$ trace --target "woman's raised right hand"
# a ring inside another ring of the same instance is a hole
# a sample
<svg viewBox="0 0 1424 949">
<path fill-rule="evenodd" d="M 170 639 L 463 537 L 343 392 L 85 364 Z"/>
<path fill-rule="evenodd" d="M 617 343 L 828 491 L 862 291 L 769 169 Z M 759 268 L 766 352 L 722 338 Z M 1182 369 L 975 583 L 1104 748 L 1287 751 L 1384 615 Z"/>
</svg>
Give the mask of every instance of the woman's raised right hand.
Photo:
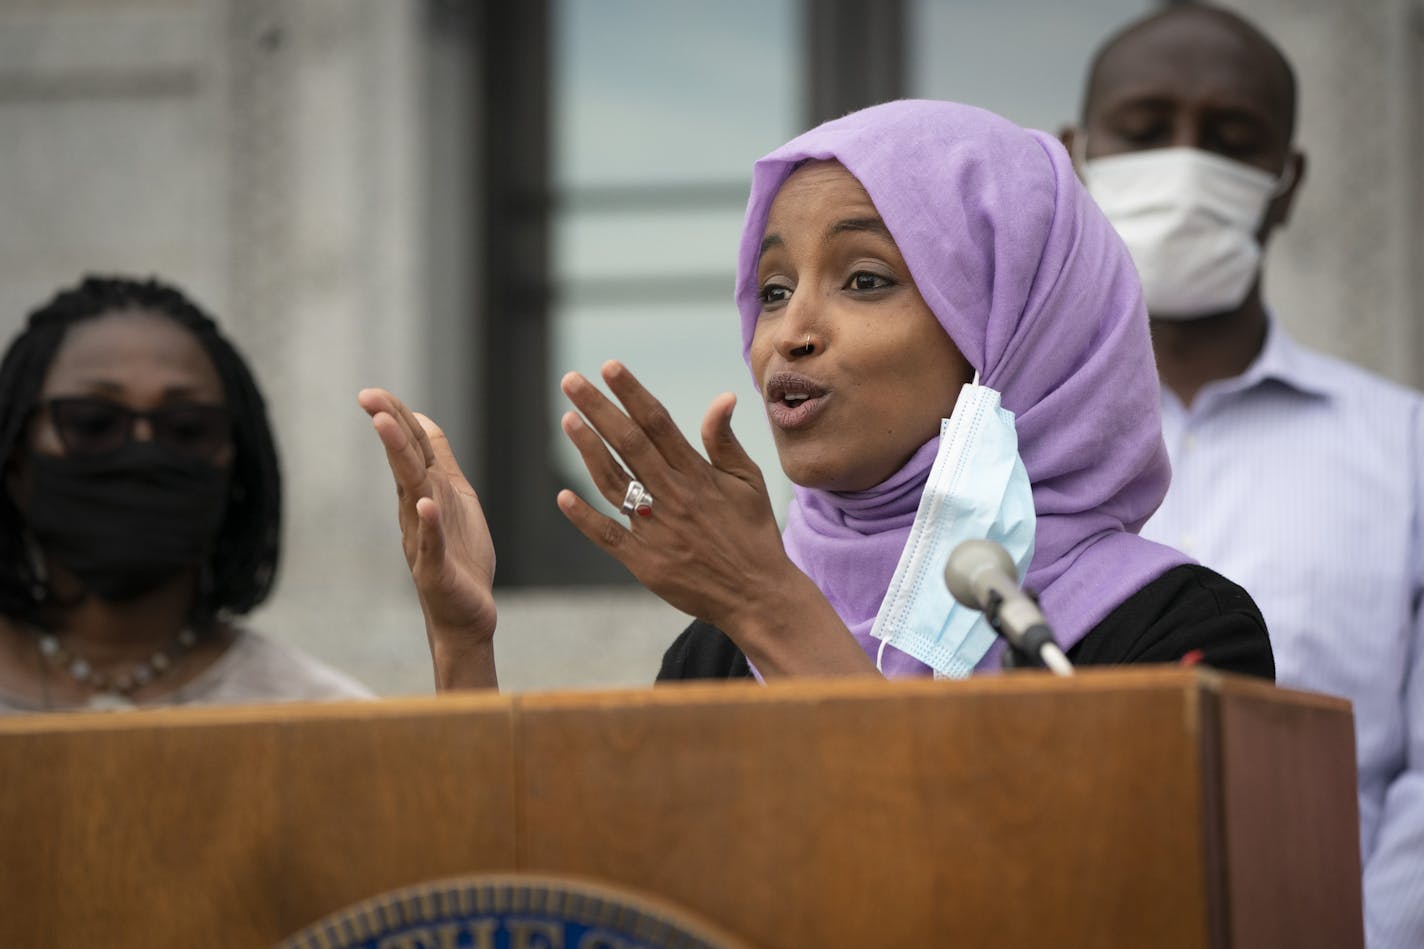
<svg viewBox="0 0 1424 949">
<path fill-rule="evenodd" d="M 404 551 L 424 614 L 438 690 L 496 686 L 492 639 L 497 621 L 492 587 L 496 554 L 478 497 L 461 471 L 440 428 L 432 420 L 413 412 L 387 390 L 375 388 L 361 390 L 357 400 L 370 417 L 384 449 L 396 486 L 398 517 Z"/>
</svg>

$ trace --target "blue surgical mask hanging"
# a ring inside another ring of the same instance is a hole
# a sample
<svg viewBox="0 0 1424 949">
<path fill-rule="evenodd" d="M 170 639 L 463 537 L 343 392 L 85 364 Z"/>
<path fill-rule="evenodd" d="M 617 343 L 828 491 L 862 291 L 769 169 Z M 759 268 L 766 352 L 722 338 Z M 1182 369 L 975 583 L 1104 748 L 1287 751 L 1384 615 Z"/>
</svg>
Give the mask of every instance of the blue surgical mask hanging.
<svg viewBox="0 0 1424 949">
<path fill-rule="evenodd" d="M 1033 556 L 1036 520 L 1031 485 L 1019 453 L 1013 413 L 1003 408 L 999 392 L 978 384 L 977 373 L 974 382 L 963 387 L 949 420 L 942 420 L 939 447 L 909 535 L 870 634 L 888 644 L 933 668 L 936 678 L 966 678 L 994 643 L 996 635 L 981 613 L 957 603 L 946 589 L 942 571 L 950 553 L 962 540 L 986 538 L 998 542 L 1009 552 L 1022 579 Z"/>
</svg>

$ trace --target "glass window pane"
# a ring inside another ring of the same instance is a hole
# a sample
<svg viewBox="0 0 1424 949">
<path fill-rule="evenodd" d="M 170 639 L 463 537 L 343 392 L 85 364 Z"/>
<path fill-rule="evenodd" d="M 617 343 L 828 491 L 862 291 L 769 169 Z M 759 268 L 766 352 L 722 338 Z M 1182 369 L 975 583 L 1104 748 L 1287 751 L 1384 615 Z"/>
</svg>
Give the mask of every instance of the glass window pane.
<svg viewBox="0 0 1424 949">
<path fill-rule="evenodd" d="M 716 4 L 690 0 L 555 0 L 554 13 L 554 182 L 559 188 L 616 183 L 639 185 L 747 178 L 752 161 L 795 134 L 802 100 L 800 88 L 802 55 L 794 0 L 720 0 Z"/>
<path fill-rule="evenodd" d="M 599 365 L 608 358 L 620 358 L 664 403 L 699 450 L 701 418 L 714 395 L 731 390 L 741 399 L 733 426 L 766 474 L 779 513 L 791 494 L 776 461 L 768 425 L 743 360 L 733 295 L 736 249 L 753 161 L 800 131 L 803 60 L 795 0 L 738 0 L 709 4 L 686 0 L 555 0 L 554 11 L 553 247 L 550 365 L 551 451 L 568 484 L 589 500 L 597 497 L 579 459 L 556 423 L 569 406 L 557 387 L 562 374 L 575 369 L 596 380 Z"/>
<path fill-rule="evenodd" d="M 680 211 L 641 210 L 624 213 L 565 211 L 559 215 L 553 238 L 559 290 L 574 302 L 584 299 L 584 289 L 616 282 L 635 295 L 640 291 L 640 284 L 661 285 L 669 276 L 712 275 L 724 281 L 717 289 L 720 298 L 730 309 L 734 279 L 733 261 L 744 214 L 739 205 Z"/>
<path fill-rule="evenodd" d="M 909 35 L 909 91 L 915 97 L 953 100 L 989 109 L 1025 126 L 1053 132 L 1076 122 L 1088 59 L 1110 32 L 1159 5 L 1145 0 L 1015 0 L 1010 4 L 997 0 L 910 0 L 908 11 Z"/>
</svg>

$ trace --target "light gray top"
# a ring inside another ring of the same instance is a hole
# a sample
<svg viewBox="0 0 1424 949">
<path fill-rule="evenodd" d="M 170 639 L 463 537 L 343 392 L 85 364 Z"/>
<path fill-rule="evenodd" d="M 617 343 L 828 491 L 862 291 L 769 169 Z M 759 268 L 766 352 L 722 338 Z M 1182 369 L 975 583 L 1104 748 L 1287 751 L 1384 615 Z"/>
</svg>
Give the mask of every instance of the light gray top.
<svg viewBox="0 0 1424 949">
<path fill-rule="evenodd" d="M 189 704 L 196 705 L 236 704 L 291 701 L 310 701 L 373 698 L 374 693 L 349 676 L 288 645 L 247 630 L 238 630 L 235 641 L 214 663 L 195 678 L 154 704 L 164 706 Z M 0 714 L 47 711 L 41 706 L 0 691 Z M 89 708 L 120 708 L 132 706 L 111 699 L 94 702 Z"/>
</svg>

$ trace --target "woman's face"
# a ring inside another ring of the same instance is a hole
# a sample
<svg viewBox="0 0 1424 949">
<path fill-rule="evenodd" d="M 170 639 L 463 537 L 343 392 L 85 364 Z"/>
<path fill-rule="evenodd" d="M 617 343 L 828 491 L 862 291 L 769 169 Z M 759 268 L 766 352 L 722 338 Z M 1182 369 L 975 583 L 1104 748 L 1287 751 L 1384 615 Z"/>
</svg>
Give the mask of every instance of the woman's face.
<svg viewBox="0 0 1424 949">
<path fill-rule="evenodd" d="M 783 470 L 792 481 L 803 486 L 836 491 L 861 491 L 884 481 L 939 431 L 940 420 L 949 416 L 963 384 L 972 380 L 973 371 L 925 304 L 898 249 L 863 186 L 837 162 L 806 163 L 788 178 L 771 204 L 758 268 L 761 308 L 751 347 L 751 367 L 766 404 Z"/>
<path fill-rule="evenodd" d="M 119 447 L 128 441 L 128 421 L 122 410 L 144 413 L 158 411 L 155 417 L 138 417 L 132 421 L 131 438 L 135 441 L 156 440 L 220 466 L 230 464 L 234 451 L 228 422 L 222 410 L 226 402 L 223 385 L 212 361 L 194 334 L 163 314 L 142 310 L 122 310 L 81 321 L 68 329 L 47 372 L 38 400 L 41 407 L 31 431 L 30 449 L 37 454 L 60 455 Z"/>
</svg>

